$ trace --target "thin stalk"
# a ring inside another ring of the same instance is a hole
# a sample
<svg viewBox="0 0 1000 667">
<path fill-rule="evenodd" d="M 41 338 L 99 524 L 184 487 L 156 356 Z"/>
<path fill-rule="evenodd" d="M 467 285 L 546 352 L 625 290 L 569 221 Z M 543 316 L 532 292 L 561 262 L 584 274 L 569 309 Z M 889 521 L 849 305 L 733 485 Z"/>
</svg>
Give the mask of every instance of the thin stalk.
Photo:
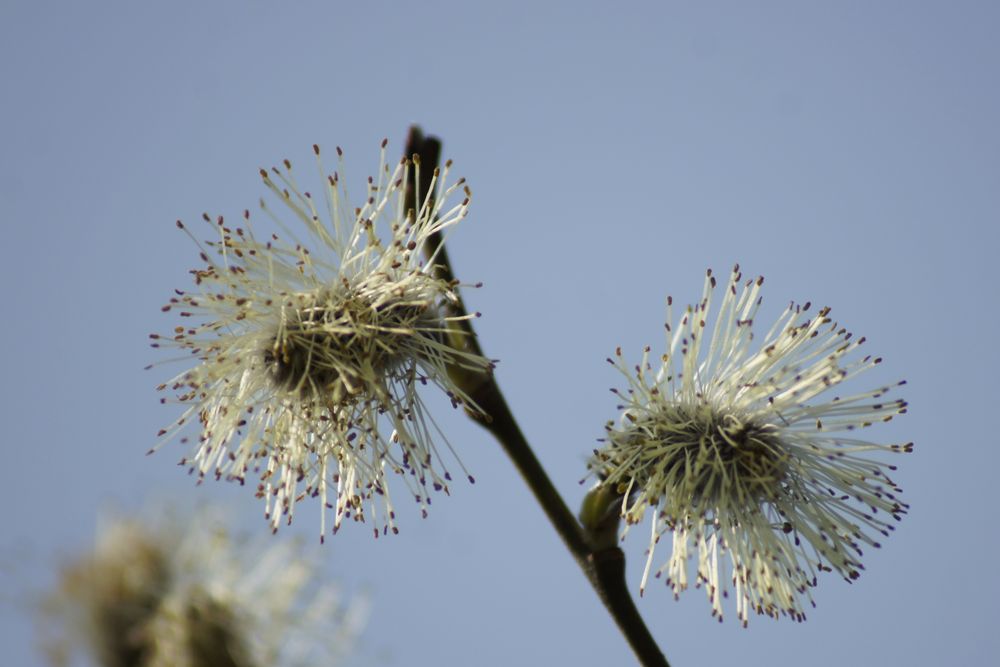
<svg viewBox="0 0 1000 667">
<path fill-rule="evenodd" d="M 595 539 L 596 533 L 580 523 L 565 503 L 538 460 L 515 419 L 492 373 L 480 373 L 456 367 L 449 369 L 451 379 L 478 405 L 482 412 L 467 410 L 468 415 L 485 428 L 498 440 L 531 490 L 555 529 L 591 584 L 644 667 L 670 667 L 668 662 L 654 640 L 637 609 L 625 582 L 625 555 L 613 540 Z M 424 136 L 417 126 L 410 128 L 406 151 L 407 158 L 417 155 L 421 165 L 418 187 L 421 193 L 426 193 L 440 156 L 441 144 L 437 138 Z M 451 323 L 450 340 L 453 346 L 483 355 L 469 318 Z M 428 241 L 427 254 L 435 256 L 435 270 L 441 279 L 455 281 L 446 249 L 439 236 Z M 452 315 L 464 317 L 467 312 L 460 297 L 450 308 Z M 406 207 L 416 209 L 416 196 L 412 189 L 407 194 Z M 606 524 L 601 535 L 608 534 Z"/>
</svg>

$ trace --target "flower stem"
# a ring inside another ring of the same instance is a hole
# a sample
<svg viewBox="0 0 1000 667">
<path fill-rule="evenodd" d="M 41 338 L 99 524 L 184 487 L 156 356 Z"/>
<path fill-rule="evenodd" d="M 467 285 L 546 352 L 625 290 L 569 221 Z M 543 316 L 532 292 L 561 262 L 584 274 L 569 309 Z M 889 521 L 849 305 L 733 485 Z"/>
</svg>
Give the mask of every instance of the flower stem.
<svg viewBox="0 0 1000 667">
<path fill-rule="evenodd" d="M 467 410 L 468 414 L 498 440 L 530 488 L 558 534 L 581 568 L 644 667 L 669 667 L 668 662 L 654 640 L 637 609 L 626 585 L 624 554 L 613 539 L 599 538 L 590 525 L 583 526 L 569 509 L 541 465 L 519 427 L 492 373 L 478 372 L 455 367 L 448 369 L 452 379 L 474 402 L 482 411 Z M 422 193 L 427 193 L 434 167 L 439 162 L 441 143 L 436 137 L 425 137 L 417 126 L 411 126 L 406 151 L 407 158 L 418 154 L 422 167 L 417 185 Z M 455 346 L 481 355 L 481 348 L 460 298 L 451 308 L 451 314 L 464 318 L 452 323 L 451 343 Z M 429 239 L 427 254 L 436 256 L 435 269 L 441 279 L 452 281 L 454 277 L 448 256 L 440 237 Z M 416 193 L 407 193 L 407 208 L 416 208 Z M 606 522 L 599 535 L 608 535 Z"/>
</svg>

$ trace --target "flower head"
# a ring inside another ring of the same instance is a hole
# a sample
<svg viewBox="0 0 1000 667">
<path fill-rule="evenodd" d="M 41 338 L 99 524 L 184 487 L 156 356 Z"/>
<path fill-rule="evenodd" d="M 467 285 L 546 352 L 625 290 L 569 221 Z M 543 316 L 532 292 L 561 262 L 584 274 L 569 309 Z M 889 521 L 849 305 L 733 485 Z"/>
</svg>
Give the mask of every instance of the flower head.
<svg viewBox="0 0 1000 667">
<path fill-rule="evenodd" d="M 64 664 L 73 653 L 86 648 L 99 664 L 109 667 L 248 667 L 330 664 L 348 654 L 367 617 L 367 602 L 361 599 L 343 606 L 333 586 L 314 585 L 316 567 L 294 542 L 264 544 L 230 537 L 218 516 L 209 512 L 183 529 L 178 521 L 146 521 L 119 518 L 102 524 L 94 552 L 65 567 L 57 590 L 45 601 L 42 631 L 49 634 L 45 643 L 55 664 Z"/>
<path fill-rule="evenodd" d="M 728 595 L 724 559 L 727 553 L 738 615 L 745 625 L 751 612 L 802 619 L 819 571 L 835 571 L 849 581 L 859 576 L 863 546 L 879 547 L 874 535 L 887 536 L 907 509 L 886 471 L 896 468 L 868 457 L 867 452 L 911 452 L 913 443 L 881 445 L 856 437 L 857 431 L 906 412 L 906 401 L 886 398 L 892 387 L 821 400 L 816 398 L 882 361 L 853 353 L 865 342 L 830 320 L 828 307 L 810 316 L 810 305 L 791 304 L 758 345 L 751 347 L 762 279 L 743 281 L 738 265 L 732 272 L 714 322 L 708 325 L 716 279 L 709 270 L 701 303 L 687 308 L 675 330 L 671 327 L 668 301 L 667 350 L 654 368 L 646 348 L 641 364 L 629 369 L 619 349 L 613 363 L 629 380 L 627 392 L 612 390 L 622 398 L 620 424 L 608 423 L 606 437 L 587 465 L 601 480 L 623 496 L 621 512 L 629 527 L 642 520 L 647 509 L 656 507 L 642 588 L 647 584 L 656 543 L 672 532 L 673 549 L 670 559 L 658 570 L 677 595 L 688 586 L 688 557 L 693 548 L 698 552 L 696 585 L 704 585 L 715 614 L 722 618 L 721 598 Z"/>
<path fill-rule="evenodd" d="M 334 533 L 345 518 L 376 521 L 375 534 L 396 529 L 386 470 L 400 474 L 426 515 L 430 488 L 446 491 L 450 478 L 432 436 L 439 432 L 416 390 L 421 385 L 438 385 L 456 406 L 477 407 L 448 379 L 448 366 L 488 372 L 492 362 L 453 345 L 456 317 L 449 316 L 449 305 L 457 301 L 457 284 L 436 276 L 433 252 L 425 263 L 422 256 L 433 236 L 449 229 L 466 217 L 470 193 L 462 178 L 446 186 L 449 165 L 434 175 L 428 192 L 419 192 L 419 161 L 404 160 L 392 167 L 386 164 L 384 141 L 378 179 L 369 178 L 363 205 L 351 209 L 338 172 L 326 177 L 320 203 L 295 183 L 290 162 L 261 174 L 263 182 L 306 232 L 301 240 L 263 200 L 260 205 L 290 240 L 276 234 L 256 235 L 245 212 L 239 227 L 203 215 L 219 238 L 199 246 L 204 267 L 192 271 L 197 289 L 178 292 L 163 309 L 186 318 L 170 335 L 152 335 L 154 347 L 176 347 L 192 355 L 198 364 L 159 387 L 187 408 L 178 420 L 160 433 L 164 440 L 197 432 L 192 455 L 181 461 L 195 473 L 244 482 L 251 474 L 259 477 L 258 492 L 275 531 L 284 515 L 290 522 L 296 501 L 317 495 L 325 507 L 335 508 Z M 320 149 L 313 146 L 321 173 Z M 323 510 L 320 537 L 326 533 Z"/>
</svg>

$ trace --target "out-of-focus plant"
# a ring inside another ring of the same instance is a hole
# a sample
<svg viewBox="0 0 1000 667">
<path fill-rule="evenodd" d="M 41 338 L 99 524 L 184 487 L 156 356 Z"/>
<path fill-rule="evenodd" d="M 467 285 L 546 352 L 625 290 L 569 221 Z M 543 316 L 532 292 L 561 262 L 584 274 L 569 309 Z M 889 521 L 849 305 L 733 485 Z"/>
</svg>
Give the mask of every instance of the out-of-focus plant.
<svg viewBox="0 0 1000 667">
<path fill-rule="evenodd" d="M 55 589 L 44 598 L 40 610 L 42 645 L 54 666 L 68 664 L 74 655 L 85 654 L 104 667 L 244 667 L 333 665 L 349 654 L 368 617 L 368 599 L 360 596 L 345 602 L 334 585 L 318 582 L 319 568 L 298 542 L 232 536 L 218 511 L 201 509 L 191 520 L 142 516 L 101 519 L 93 552 L 81 555 L 64 566 Z"/>
</svg>

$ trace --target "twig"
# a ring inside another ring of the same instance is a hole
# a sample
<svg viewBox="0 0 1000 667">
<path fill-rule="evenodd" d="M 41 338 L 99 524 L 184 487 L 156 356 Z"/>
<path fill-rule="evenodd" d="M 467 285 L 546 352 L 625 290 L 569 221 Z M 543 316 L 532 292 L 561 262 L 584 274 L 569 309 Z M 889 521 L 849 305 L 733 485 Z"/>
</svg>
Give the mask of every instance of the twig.
<svg viewBox="0 0 1000 667">
<path fill-rule="evenodd" d="M 637 609 L 626 585 L 624 554 L 614 541 L 600 538 L 591 525 L 582 525 L 570 510 L 550 480 L 521 431 L 492 373 L 479 373 L 462 368 L 450 368 L 451 379 L 481 408 L 482 412 L 467 410 L 468 414 L 495 437 L 510 457 L 558 533 L 592 585 L 634 651 L 641 665 L 648 667 L 669 667 L 668 662 L 654 640 Z M 425 137 L 417 126 L 411 126 L 406 151 L 407 158 L 417 155 L 421 165 L 417 186 L 421 193 L 427 193 L 441 152 L 441 141 L 434 137 Z M 460 297 L 458 302 L 451 305 L 452 314 L 463 318 L 450 324 L 452 328 L 451 345 L 482 355 L 480 346 Z M 436 256 L 434 269 L 440 278 L 453 282 L 454 277 L 449 258 L 440 238 L 436 236 L 428 241 L 427 254 Z M 406 195 L 406 207 L 416 209 L 416 194 L 411 186 Z M 613 536 L 616 532 L 617 514 L 613 514 L 615 524 L 609 532 Z M 609 534 L 606 523 L 601 528 L 600 536 Z"/>
</svg>

